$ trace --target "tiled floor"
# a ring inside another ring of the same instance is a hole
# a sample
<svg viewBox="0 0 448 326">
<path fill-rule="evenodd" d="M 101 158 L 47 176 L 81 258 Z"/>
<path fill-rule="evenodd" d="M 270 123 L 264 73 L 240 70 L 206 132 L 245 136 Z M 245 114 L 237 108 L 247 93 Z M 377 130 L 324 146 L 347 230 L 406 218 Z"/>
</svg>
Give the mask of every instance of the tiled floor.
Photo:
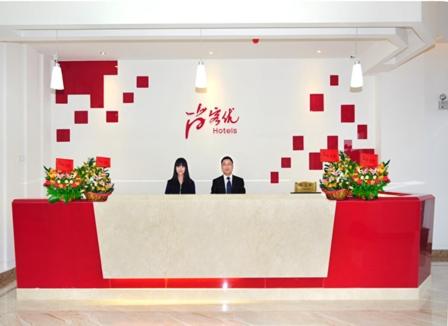
<svg viewBox="0 0 448 326">
<path fill-rule="evenodd" d="M 432 284 L 419 301 L 327 301 L 261 302 L 220 305 L 147 305 L 141 304 L 117 305 L 105 302 L 42 301 L 36 302 L 16 300 L 14 284 L 0 290 L 0 325 L 156 325 L 376 325 L 447 325 L 448 297 L 448 263 L 433 263 Z"/>
</svg>

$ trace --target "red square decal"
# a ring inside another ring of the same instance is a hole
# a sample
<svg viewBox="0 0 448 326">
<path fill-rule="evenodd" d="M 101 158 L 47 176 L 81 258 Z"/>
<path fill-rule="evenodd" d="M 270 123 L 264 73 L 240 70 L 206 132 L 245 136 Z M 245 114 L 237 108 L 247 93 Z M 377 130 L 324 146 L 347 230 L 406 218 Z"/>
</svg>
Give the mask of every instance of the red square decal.
<svg viewBox="0 0 448 326">
<path fill-rule="evenodd" d="M 137 88 L 148 88 L 149 86 L 149 77 L 147 76 L 137 76 L 136 84 Z"/>
<path fill-rule="evenodd" d="M 337 75 L 330 75 L 330 86 L 338 86 L 339 84 L 339 76 Z"/>
<path fill-rule="evenodd" d="M 75 111 L 74 114 L 74 120 L 75 124 L 87 124 L 88 122 L 88 111 Z"/>
<path fill-rule="evenodd" d="M 57 129 L 56 132 L 56 141 L 59 142 L 70 142 L 70 129 Z"/>
<path fill-rule="evenodd" d="M 320 152 L 310 152 L 309 155 L 309 169 L 312 170 L 322 170 L 322 163 L 320 159 Z"/>
<path fill-rule="evenodd" d="M 327 136 L 327 149 L 338 149 L 338 136 Z"/>
<path fill-rule="evenodd" d="M 118 123 L 118 111 L 107 111 L 106 114 L 106 122 L 109 123 Z"/>
<path fill-rule="evenodd" d="M 310 94 L 310 111 L 324 111 L 324 94 Z"/>
<path fill-rule="evenodd" d="M 352 140 L 344 140 L 344 151 L 351 151 L 352 149 Z"/>
<path fill-rule="evenodd" d="M 132 92 L 124 92 L 123 95 L 123 103 L 133 103 L 134 101 L 134 93 Z"/>
<path fill-rule="evenodd" d="M 350 105 L 344 104 L 346 105 L 341 105 L 341 122 L 344 123 L 350 123 L 355 122 L 355 105 L 350 104 Z"/>
<path fill-rule="evenodd" d="M 293 150 L 295 151 L 299 150 L 303 150 L 304 148 L 304 136 L 293 136 Z"/>
<path fill-rule="evenodd" d="M 284 168 L 291 168 L 291 158 L 289 157 L 282 157 L 281 160 L 281 167 Z"/>
<path fill-rule="evenodd" d="M 68 98 L 67 94 L 65 94 L 59 91 L 56 91 L 55 100 L 56 104 L 67 104 L 68 102 Z"/>
<path fill-rule="evenodd" d="M 279 172 L 271 172 L 270 175 L 270 183 L 273 184 L 278 184 L 279 182 Z"/>
<path fill-rule="evenodd" d="M 367 139 L 368 137 L 368 130 L 367 125 L 358 125 L 357 128 L 358 139 Z"/>
</svg>

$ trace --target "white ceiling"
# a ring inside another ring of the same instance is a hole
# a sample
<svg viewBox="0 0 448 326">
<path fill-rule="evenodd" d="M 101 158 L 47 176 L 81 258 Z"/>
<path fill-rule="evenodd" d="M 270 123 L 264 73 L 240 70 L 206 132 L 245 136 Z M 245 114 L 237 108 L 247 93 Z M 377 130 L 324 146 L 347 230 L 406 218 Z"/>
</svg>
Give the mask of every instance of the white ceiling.
<svg viewBox="0 0 448 326">
<path fill-rule="evenodd" d="M 167 41 L 133 41 L 99 42 L 95 41 L 89 42 L 38 42 L 30 43 L 31 47 L 44 54 L 51 55 L 58 53 L 61 60 L 83 60 L 90 59 L 94 60 L 117 59 L 138 59 L 142 60 L 159 59 L 232 59 L 241 58 L 245 59 L 258 58 L 349 58 L 355 52 L 355 42 L 351 40 L 283 40 L 261 39 L 258 44 L 254 44 L 250 38 L 243 40 Z M 358 53 L 364 52 L 376 44 L 389 41 L 385 40 L 376 40 L 372 41 L 357 41 Z"/>
<path fill-rule="evenodd" d="M 298 1 L 294 0 L 256 1 L 229 0 L 222 2 L 203 0 L 150 0 L 142 2 L 116 1 L 0 2 L 0 42 L 17 42 L 26 44 L 47 55 L 59 54 L 62 60 L 133 59 L 266 58 L 347 58 L 354 53 L 354 45 L 357 40 L 359 56 L 367 73 L 373 73 L 392 69 L 420 54 L 448 35 L 448 3 L 434 2 L 353 1 L 349 2 Z M 253 37 L 258 37 L 262 40 L 256 46 L 250 42 Z"/>
</svg>

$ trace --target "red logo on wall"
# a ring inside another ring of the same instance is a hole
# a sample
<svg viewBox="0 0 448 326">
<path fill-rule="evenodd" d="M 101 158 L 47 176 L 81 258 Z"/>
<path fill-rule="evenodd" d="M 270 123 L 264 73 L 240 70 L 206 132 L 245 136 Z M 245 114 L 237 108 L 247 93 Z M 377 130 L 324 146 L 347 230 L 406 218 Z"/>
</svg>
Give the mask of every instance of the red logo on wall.
<svg viewBox="0 0 448 326">
<path fill-rule="evenodd" d="M 223 110 L 217 107 L 213 109 L 209 109 L 200 103 L 199 103 L 196 111 L 190 112 L 185 112 L 188 118 L 186 122 L 185 129 L 185 139 L 188 139 L 190 134 L 190 130 L 192 126 L 195 126 L 197 131 L 203 128 L 208 118 L 208 123 L 213 126 L 212 133 L 216 135 L 227 134 L 236 134 L 238 129 L 233 126 L 239 121 L 240 117 L 235 115 L 235 108 L 228 108 L 227 110 Z"/>
</svg>

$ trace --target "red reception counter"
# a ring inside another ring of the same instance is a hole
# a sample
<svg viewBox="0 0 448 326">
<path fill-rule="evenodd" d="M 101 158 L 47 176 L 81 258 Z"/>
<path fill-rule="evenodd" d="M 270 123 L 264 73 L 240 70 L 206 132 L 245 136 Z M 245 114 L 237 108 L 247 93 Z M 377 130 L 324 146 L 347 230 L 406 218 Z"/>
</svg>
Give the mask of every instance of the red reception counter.
<svg viewBox="0 0 448 326">
<path fill-rule="evenodd" d="M 212 277 L 108 278 L 103 276 L 102 261 L 95 212 L 96 204 L 84 201 L 50 204 L 45 199 L 17 199 L 12 202 L 17 281 L 18 290 L 25 289 L 133 289 L 138 288 L 153 289 L 222 288 L 224 281 L 227 289 L 307 289 L 392 288 L 417 289 L 431 274 L 431 256 L 435 197 L 428 195 L 397 195 L 383 197 L 373 201 L 351 199 L 336 202 L 329 255 L 328 270 L 325 277 L 277 277 L 258 275 L 254 277 Z M 301 200 L 301 195 L 288 195 L 289 200 Z M 265 258 L 269 266 L 269 257 Z M 132 252 L 128 258 L 132 260 Z"/>
</svg>

